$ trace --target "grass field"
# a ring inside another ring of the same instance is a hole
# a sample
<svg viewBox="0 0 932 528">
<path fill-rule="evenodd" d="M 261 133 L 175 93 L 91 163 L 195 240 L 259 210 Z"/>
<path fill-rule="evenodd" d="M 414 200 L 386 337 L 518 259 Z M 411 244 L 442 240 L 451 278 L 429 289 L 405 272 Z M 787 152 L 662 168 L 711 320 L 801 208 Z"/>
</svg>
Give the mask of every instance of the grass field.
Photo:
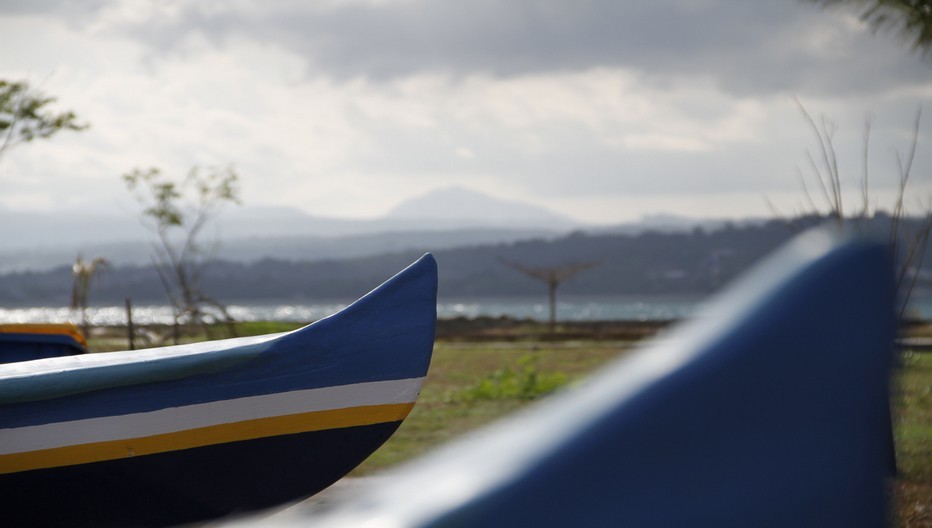
<svg viewBox="0 0 932 528">
<path fill-rule="evenodd" d="M 429 374 L 415 408 L 391 439 L 355 471 L 354 475 L 367 475 L 421 454 L 442 443 L 509 413 L 529 403 L 534 396 L 546 391 L 548 378 L 558 377 L 564 385 L 580 378 L 605 362 L 622 354 L 630 348 L 629 343 L 581 343 L 577 342 L 540 345 L 507 342 L 478 344 L 437 342 Z M 506 387 L 503 391 L 482 390 L 483 385 L 496 384 Z M 535 375 L 541 390 L 526 386 L 534 384 Z M 518 390 L 506 391 L 509 385 L 517 385 Z"/>
<path fill-rule="evenodd" d="M 485 381 L 501 379 L 503 370 L 518 374 L 519 379 L 532 377 L 531 372 L 521 370 L 529 357 L 536 357 L 535 376 L 539 379 L 558 374 L 571 384 L 599 366 L 632 350 L 631 342 L 576 341 L 556 344 L 508 343 L 490 343 L 478 344 L 437 342 L 428 379 L 415 408 L 396 433 L 384 446 L 354 471 L 351 475 L 368 475 L 424 453 L 437 446 L 516 410 L 532 401 L 519 395 L 492 397 L 475 397 L 475 389 Z M 897 376 L 897 386 L 894 404 L 897 417 L 895 433 L 899 474 L 895 482 L 898 525 L 907 528 L 932 527 L 932 353 L 910 353 L 905 354 Z"/>
<path fill-rule="evenodd" d="M 899 474 L 897 480 L 897 509 L 900 525 L 909 528 L 932 527 L 932 352 L 921 353 L 907 352 L 902 357 L 902 366 L 898 371 L 893 401 L 896 418 L 895 439 Z"/>
<path fill-rule="evenodd" d="M 350 475 L 357 476 L 370 475 L 422 454 L 444 443 L 523 407 L 555 386 L 573 383 L 610 361 L 632 350 L 637 341 L 593 339 L 558 340 L 512 339 L 471 341 L 458 339 L 438 339 L 428 377 L 418 402 L 409 416 L 390 440 Z M 906 352 L 896 373 L 893 402 L 896 419 L 895 436 L 899 474 L 895 482 L 897 525 L 906 528 L 932 527 L 932 353 Z M 236 330 L 239 336 L 290 330 L 298 325 L 275 323 L 241 323 Z M 125 340 L 111 337 L 91 342 L 92 350 L 125 348 Z"/>
</svg>

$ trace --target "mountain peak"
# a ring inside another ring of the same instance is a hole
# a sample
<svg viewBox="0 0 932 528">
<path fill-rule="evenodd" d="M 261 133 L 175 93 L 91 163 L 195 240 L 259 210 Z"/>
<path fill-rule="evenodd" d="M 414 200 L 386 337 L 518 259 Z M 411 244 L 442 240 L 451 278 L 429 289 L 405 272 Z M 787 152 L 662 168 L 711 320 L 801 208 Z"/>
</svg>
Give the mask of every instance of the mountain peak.
<svg viewBox="0 0 932 528">
<path fill-rule="evenodd" d="M 476 225 L 534 225 L 538 227 L 558 227 L 563 228 L 578 225 L 579 222 L 551 211 L 546 208 L 523 202 L 499 199 L 472 189 L 456 186 L 452 186 L 434 190 L 420 196 L 406 200 L 391 210 L 385 217 L 391 219 L 409 219 L 438 220 L 448 222 L 464 222 Z"/>
</svg>

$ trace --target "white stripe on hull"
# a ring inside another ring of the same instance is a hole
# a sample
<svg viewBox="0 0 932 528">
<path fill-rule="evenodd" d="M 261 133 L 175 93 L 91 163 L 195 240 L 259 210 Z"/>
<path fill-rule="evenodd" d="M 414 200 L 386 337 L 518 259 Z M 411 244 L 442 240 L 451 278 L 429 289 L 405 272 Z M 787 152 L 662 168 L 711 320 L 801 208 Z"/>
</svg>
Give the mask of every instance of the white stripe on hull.
<svg viewBox="0 0 932 528">
<path fill-rule="evenodd" d="M 361 383 L 240 398 L 164 409 L 156 411 L 115 416 L 110 416 L 0 430 L 0 455 L 41 450 L 68 446 L 142 437 L 270 417 L 364 406 L 416 402 L 424 377 L 406 379 Z"/>
</svg>

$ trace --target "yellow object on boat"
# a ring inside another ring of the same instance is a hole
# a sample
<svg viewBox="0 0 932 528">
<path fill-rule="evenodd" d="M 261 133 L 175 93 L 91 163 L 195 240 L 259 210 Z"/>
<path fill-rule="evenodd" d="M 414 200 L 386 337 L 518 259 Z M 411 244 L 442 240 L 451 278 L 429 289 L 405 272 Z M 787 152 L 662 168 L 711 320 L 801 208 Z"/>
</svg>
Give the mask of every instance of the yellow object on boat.
<svg viewBox="0 0 932 528">
<path fill-rule="evenodd" d="M 0 324 L 0 333 L 38 334 L 66 335 L 70 336 L 83 347 L 87 348 L 87 343 L 85 338 L 76 325 L 72 323 L 12 323 L 8 324 Z"/>
</svg>

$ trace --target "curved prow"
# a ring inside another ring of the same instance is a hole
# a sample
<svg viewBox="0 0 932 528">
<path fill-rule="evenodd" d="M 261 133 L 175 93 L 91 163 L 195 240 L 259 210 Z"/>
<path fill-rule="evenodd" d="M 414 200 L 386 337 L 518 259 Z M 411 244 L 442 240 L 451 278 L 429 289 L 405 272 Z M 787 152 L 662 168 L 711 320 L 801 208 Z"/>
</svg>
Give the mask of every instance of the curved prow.
<svg viewBox="0 0 932 528">
<path fill-rule="evenodd" d="M 111 388 L 175 380 L 240 368 L 254 375 L 265 374 L 280 383 L 284 381 L 271 370 L 289 367 L 309 372 L 325 371 L 331 374 L 307 376 L 320 384 L 424 376 L 429 365 L 436 326 L 437 265 L 432 254 L 427 254 L 340 312 L 292 332 L 222 340 L 142 350 L 60 357 L 14 363 L 0 367 L 0 404 L 48 399 Z"/>
<path fill-rule="evenodd" d="M 426 375 L 432 352 L 436 313 L 437 269 L 433 256 L 425 256 L 337 314 L 290 333 L 129 352 L 55 358 L 0 365 L 0 481 L 5 521 L 11 526 L 170 526 L 270 507 L 314 494 L 350 472 L 389 438 L 413 408 Z"/>
<path fill-rule="evenodd" d="M 884 482 L 890 468 L 891 441 L 888 396 L 895 324 L 893 305 L 894 293 L 888 248 L 881 244 L 840 240 L 821 231 L 800 237 L 738 283 L 694 319 L 671 334 L 612 365 L 578 389 L 557 396 L 524 413 L 407 466 L 368 489 L 319 515 L 293 516 L 294 525 L 335 526 L 514 526 L 836 526 L 869 527 L 886 525 Z"/>
</svg>

